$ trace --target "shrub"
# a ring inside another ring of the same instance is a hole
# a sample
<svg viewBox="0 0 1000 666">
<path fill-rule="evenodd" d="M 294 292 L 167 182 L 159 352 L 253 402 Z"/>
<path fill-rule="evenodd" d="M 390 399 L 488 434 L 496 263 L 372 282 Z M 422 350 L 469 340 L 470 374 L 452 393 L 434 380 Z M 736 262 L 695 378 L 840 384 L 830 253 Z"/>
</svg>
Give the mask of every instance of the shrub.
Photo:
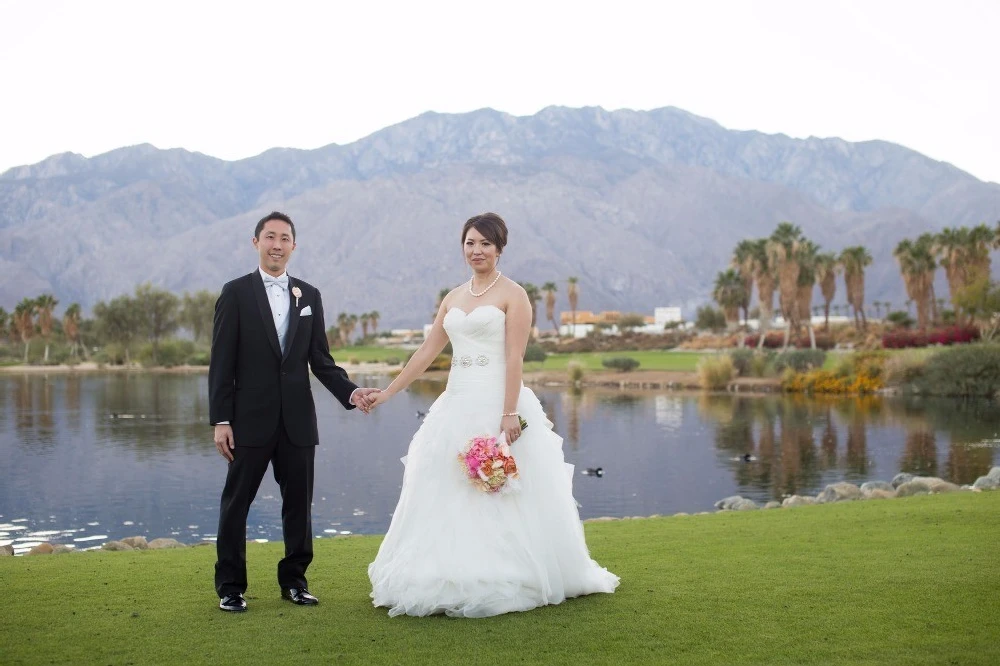
<svg viewBox="0 0 1000 666">
<path fill-rule="evenodd" d="M 895 311 L 888 314 L 886 318 L 887 321 L 900 328 L 911 328 L 915 322 L 906 311 Z"/>
<path fill-rule="evenodd" d="M 574 385 L 578 385 L 582 380 L 584 376 L 584 368 L 582 364 L 576 361 L 572 361 L 568 363 L 567 368 L 568 374 L 571 381 Z"/>
<path fill-rule="evenodd" d="M 817 368 L 821 368 L 825 362 L 826 353 L 821 350 L 809 350 L 793 350 L 781 353 L 776 356 L 774 362 L 775 369 L 780 373 L 787 367 L 799 372 Z"/>
<path fill-rule="evenodd" d="M 723 311 L 706 304 L 696 310 L 695 327 L 700 330 L 710 330 L 714 331 L 725 330 L 727 323 Z"/>
<path fill-rule="evenodd" d="M 886 361 L 883 376 L 885 384 L 889 386 L 903 386 L 911 384 L 923 377 L 926 365 L 926 356 L 920 352 L 908 351 L 902 351 L 891 355 Z"/>
<path fill-rule="evenodd" d="M 1000 390 L 1000 344 L 979 343 L 946 349 L 932 355 L 927 359 L 922 376 L 913 381 L 912 387 L 920 392 L 935 395 L 974 396 L 995 396 Z"/>
<path fill-rule="evenodd" d="M 607 368 L 617 370 L 624 372 L 629 372 L 639 367 L 640 364 L 638 360 L 628 357 L 614 357 L 612 358 L 602 359 L 602 365 Z"/>
<path fill-rule="evenodd" d="M 149 367 L 157 364 L 164 367 L 174 367 L 182 364 L 194 354 L 195 348 L 193 341 L 187 340 L 167 339 L 159 342 L 157 356 L 154 361 L 152 343 L 148 343 L 142 346 L 136 356 L 143 366 Z"/>
<path fill-rule="evenodd" d="M 752 349 L 738 349 L 729 353 L 733 366 L 737 376 L 750 376 L 751 366 L 755 353 Z"/>
<path fill-rule="evenodd" d="M 401 359 L 399 357 L 393 356 L 384 360 L 385 365 L 394 366 L 401 364 Z"/>
<path fill-rule="evenodd" d="M 700 385 L 704 388 L 710 390 L 726 389 L 734 374 L 734 366 L 732 358 L 728 355 L 705 356 L 697 363 L 697 370 Z"/>
<path fill-rule="evenodd" d="M 210 362 L 210 352 L 206 351 L 197 351 L 188 358 L 186 362 L 188 365 L 197 366 L 208 366 Z"/>
<path fill-rule="evenodd" d="M 979 339 L 979 329 L 974 326 L 948 326 L 930 330 L 926 332 L 909 330 L 896 330 L 885 333 L 882 337 L 882 347 L 889 349 L 899 349 L 915 347 L 923 347 L 929 345 L 942 345 L 963 344 L 973 342 Z"/>
<path fill-rule="evenodd" d="M 750 370 L 750 375 L 754 377 L 762 377 L 767 376 L 769 367 L 773 359 L 774 353 L 766 351 L 761 353 L 755 353 L 751 359 Z"/>
<path fill-rule="evenodd" d="M 542 362 L 546 360 L 547 355 L 544 349 L 537 345 L 527 345 L 524 356 L 524 361 L 529 362 Z"/>
</svg>

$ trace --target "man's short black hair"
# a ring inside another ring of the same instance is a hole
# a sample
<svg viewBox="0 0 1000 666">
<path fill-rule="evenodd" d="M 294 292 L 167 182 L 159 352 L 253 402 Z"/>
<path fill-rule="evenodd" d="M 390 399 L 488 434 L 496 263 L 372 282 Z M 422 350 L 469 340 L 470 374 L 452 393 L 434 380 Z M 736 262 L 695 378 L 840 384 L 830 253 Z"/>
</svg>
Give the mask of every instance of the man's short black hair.
<svg viewBox="0 0 1000 666">
<path fill-rule="evenodd" d="M 278 211 L 273 211 L 262 218 L 257 224 L 255 230 L 255 238 L 259 239 L 261 231 L 267 222 L 274 220 L 285 222 L 291 227 L 291 231 L 293 242 L 294 242 L 296 234 L 294 224 L 289 216 Z"/>
</svg>

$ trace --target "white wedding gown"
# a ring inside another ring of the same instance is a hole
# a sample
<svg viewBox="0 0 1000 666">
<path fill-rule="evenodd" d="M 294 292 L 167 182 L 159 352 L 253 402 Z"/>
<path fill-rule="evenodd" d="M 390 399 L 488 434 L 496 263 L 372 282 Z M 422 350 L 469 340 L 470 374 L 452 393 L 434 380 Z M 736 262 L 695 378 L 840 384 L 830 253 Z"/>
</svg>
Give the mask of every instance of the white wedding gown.
<svg viewBox="0 0 1000 666">
<path fill-rule="evenodd" d="M 520 490 L 502 494 L 485 493 L 471 484 L 457 458 L 472 436 L 498 435 L 505 390 L 505 313 L 494 306 L 481 306 L 468 313 L 454 307 L 445 316 L 444 325 L 453 345 L 453 363 L 445 392 L 435 401 L 409 445 L 400 497 L 384 542 L 368 569 L 374 606 L 389 608 L 389 616 L 445 614 L 462 617 L 485 617 L 559 603 L 570 597 L 599 592 L 614 592 L 620 579 L 590 558 L 572 491 L 573 466 L 564 462 L 561 437 L 555 434 L 534 392 L 522 386 L 517 408 L 529 425 L 511 448 L 519 470 Z"/>
</svg>

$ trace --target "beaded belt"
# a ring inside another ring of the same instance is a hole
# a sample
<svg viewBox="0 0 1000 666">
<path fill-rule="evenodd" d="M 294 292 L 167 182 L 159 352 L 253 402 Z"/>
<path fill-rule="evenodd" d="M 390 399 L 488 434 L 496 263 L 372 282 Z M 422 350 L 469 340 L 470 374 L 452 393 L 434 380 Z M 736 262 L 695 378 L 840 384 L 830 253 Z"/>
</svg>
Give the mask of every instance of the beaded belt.
<svg viewBox="0 0 1000 666">
<path fill-rule="evenodd" d="M 490 361 L 490 359 L 487 355 L 481 354 L 475 357 L 468 355 L 454 356 L 451 361 L 451 366 L 454 367 L 459 366 L 463 368 L 468 368 L 474 365 L 480 366 L 480 367 L 488 365 Z"/>
</svg>

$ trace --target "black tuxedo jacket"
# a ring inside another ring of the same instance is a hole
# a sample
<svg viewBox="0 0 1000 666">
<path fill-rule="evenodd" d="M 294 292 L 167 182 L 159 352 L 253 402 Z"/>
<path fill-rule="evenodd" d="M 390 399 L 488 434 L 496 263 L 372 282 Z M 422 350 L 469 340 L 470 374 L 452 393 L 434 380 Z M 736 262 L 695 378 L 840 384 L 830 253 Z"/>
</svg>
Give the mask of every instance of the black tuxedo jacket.
<svg viewBox="0 0 1000 666">
<path fill-rule="evenodd" d="M 258 269 L 226 284 L 216 304 L 209 372 L 210 423 L 229 421 L 233 429 L 235 446 L 262 447 L 275 435 L 280 421 L 294 446 L 314 446 L 319 443 L 315 407 L 310 384 L 309 369 L 346 409 L 354 409 L 349 397 L 357 387 L 331 357 L 326 335 L 320 292 L 309 284 L 289 276 L 289 314 L 285 354 L 281 353 L 277 333 L 265 288 Z M 291 292 L 296 286 L 302 291 L 298 300 Z M 311 307 L 311 314 L 299 314 L 307 307 Z"/>
</svg>

